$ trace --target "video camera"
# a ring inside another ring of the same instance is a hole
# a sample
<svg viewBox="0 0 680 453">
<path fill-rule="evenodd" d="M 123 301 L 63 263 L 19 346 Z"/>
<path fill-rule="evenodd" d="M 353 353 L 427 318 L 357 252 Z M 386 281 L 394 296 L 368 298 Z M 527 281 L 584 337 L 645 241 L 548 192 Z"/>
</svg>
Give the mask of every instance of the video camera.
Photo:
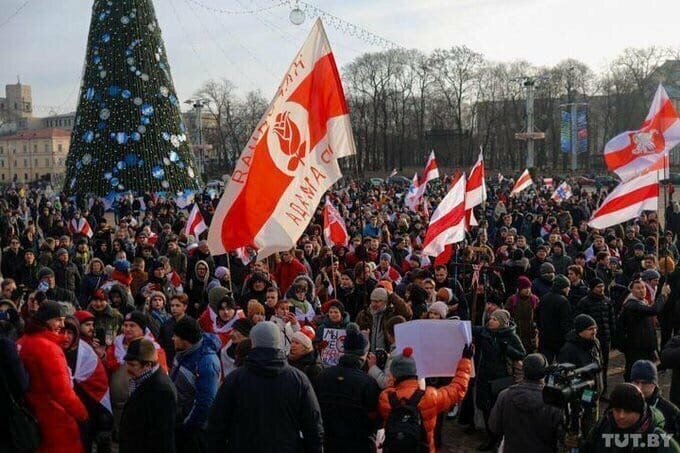
<svg viewBox="0 0 680 453">
<path fill-rule="evenodd" d="M 546 404 L 562 408 L 568 403 L 578 401 L 585 407 L 593 406 L 597 402 L 596 383 L 595 379 L 597 373 L 601 371 L 601 367 L 595 363 L 590 364 L 580 368 L 576 368 L 574 364 L 567 363 L 551 365 L 547 371 L 546 383 L 543 389 L 543 400 Z"/>
</svg>

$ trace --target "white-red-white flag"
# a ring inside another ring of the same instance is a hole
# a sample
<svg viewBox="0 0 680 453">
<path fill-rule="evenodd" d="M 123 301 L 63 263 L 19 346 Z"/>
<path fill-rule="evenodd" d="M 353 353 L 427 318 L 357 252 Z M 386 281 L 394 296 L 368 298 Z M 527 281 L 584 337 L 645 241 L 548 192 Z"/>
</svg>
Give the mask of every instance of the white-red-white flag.
<svg viewBox="0 0 680 453">
<path fill-rule="evenodd" d="M 250 249 L 246 247 L 241 247 L 237 249 L 236 248 L 235 252 L 238 258 L 239 258 L 243 265 L 247 265 L 251 262 L 255 255 L 254 253 L 250 253 Z"/>
<path fill-rule="evenodd" d="M 438 164 L 437 164 L 434 151 L 432 150 L 428 158 L 425 168 L 423 178 L 423 184 L 427 184 L 430 181 L 439 178 Z"/>
<path fill-rule="evenodd" d="M 412 212 L 417 212 L 417 208 L 423 200 L 423 193 L 420 192 L 421 188 L 419 181 L 418 175 L 419 174 L 415 173 L 411 184 L 404 198 L 405 204 Z"/>
<path fill-rule="evenodd" d="M 652 171 L 620 184 L 609 194 L 600 206 L 593 214 L 588 224 L 591 228 L 603 229 L 639 217 L 643 211 L 656 211 L 658 206 L 659 188 L 659 180 L 657 171 Z"/>
<path fill-rule="evenodd" d="M 334 57 L 321 21 L 317 20 L 305 42 L 293 61 L 268 109 L 263 116 L 237 162 L 215 213 L 208 236 L 208 244 L 213 255 L 248 246 L 256 248 L 260 259 L 293 247 L 311 220 L 323 194 L 342 176 L 337 159 L 356 153 L 347 105 Z"/>
<path fill-rule="evenodd" d="M 83 391 L 89 395 L 93 401 L 97 402 L 110 413 L 112 413 L 108 380 L 106 372 L 102 362 L 98 358 L 92 347 L 84 341 L 79 340 L 78 344 L 75 370 L 72 371 L 74 381 L 79 384 Z"/>
<path fill-rule="evenodd" d="M 82 217 L 77 218 L 73 218 L 69 223 L 69 228 L 72 234 L 80 234 L 90 238 L 94 235 L 91 227 L 86 219 Z"/>
<path fill-rule="evenodd" d="M 662 85 L 659 85 L 647 116 L 640 129 L 635 131 L 626 131 L 613 138 L 605 145 L 604 156 L 608 169 L 618 174 L 623 181 L 629 180 L 648 171 L 664 171 L 663 175 L 668 175 L 668 162 L 669 150 L 680 143 L 680 119 L 677 112 Z"/>
<path fill-rule="evenodd" d="M 334 246 L 336 245 L 347 246 L 349 241 L 349 236 L 343 218 L 330 201 L 328 197 L 326 197 L 326 202 L 323 211 L 323 232 L 325 241 L 328 246 Z"/>
<path fill-rule="evenodd" d="M 555 201 L 562 202 L 568 200 L 573 194 L 571 187 L 565 180 L 556 189 L 551 197 L 551 199 Z"/>
<path fill-rule="evenodd" d="M 419 180 L 417 173 L 415 175 L 412 183 L 405 197 L 405 204 L 411 211 L 416 212 L 419 205 L 423 203 L 428 182 L 433 180 L 439 178 L 438 164 L 437 164 L 434 151 L 431 151 L 424 170 L 422 180 Z"/>
<path fill-rule="evenodd" d="M 487 194 L 485 180 L 485 173 L 483 156 L 483 152 L 481 150 L 477 161 L 471 170 L 466 183 L 465 208 L 466 206 L 466 222 L 468 226 L 476 226 L 477 222 L 473 214 L 473 208 L 485 202 L 487 198 Z"/>
<path fill-rule="evenodd" d="M 510 197 L 517 194 L 531 186 L 533 183 L 531 176 L 527 168 L 520 176 L 515 183 L 514 187 L 510 193 Z"/>
<path fill-rule="evenodd" d="M 543 178 L 543 185 L 547 188 L 552 189 L 554 186 L 554 182 L 553 178 Z"/>
<path fill-rule="evenodd" d="M 465 207 L 466 179 L 465 174 L 462 174 L 445 197 L 444 197 L 431 217 L 430 221 L 423 245 L 423 255 L 436 256 L 440 255 L 445 249 L 446 245 L 456 243 L 465 239 Z"/>
<path fill-rule="evenodd" d="M 193 206 L 186 224 L 185 231 L 186 236 L 192 235 L 196 238 L 208 228 L 204 221 L 204 220 L 197 203 L 196 202 Z"/>
</svg>

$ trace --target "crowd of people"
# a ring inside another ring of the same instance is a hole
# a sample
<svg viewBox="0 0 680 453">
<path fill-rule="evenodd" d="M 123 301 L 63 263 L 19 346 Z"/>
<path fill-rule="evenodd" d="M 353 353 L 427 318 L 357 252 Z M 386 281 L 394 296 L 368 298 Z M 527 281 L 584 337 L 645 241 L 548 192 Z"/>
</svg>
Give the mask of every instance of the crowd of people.
<svg viewBox="0 0 680 453">
<path fill-rule="evenodd" d="M 680 205 L 669 203 L 661 226 L 656 211 L 601 232 L 586 225 L 603 194 L 573 185 L 574 196 L 562 203 L 552 201 L 550 188 L 539 187 L 510 198 L 510 182 L 489 182 L 488 201 L 473 212 L 477 221 L 464 240 L 437 258 L 421 254 L 431 210 L 445 194 L 448 181 L 429 185 L 427 205 L 412 213 L 403 206 L 403 187 L 350 180 L 328 193 L 347 224 L 348 245 L 325 245 L 320 208 L 295 248 L 260 261 L 247 253 L 213 256 L 203 235 L 197 238 L 185 234 L 187 216 L 174 199 L 122 197 L 107 214 L 103 200 L 71 200 L 26 188 L 9 188 L 0 201 L 0 273 L 0 366 L 3 378 L 0 418 L 0 451 L 16 451 L 31 440 L 12 420 L 36 422 L 39 433 L 33 441 L 38 452 L 109 452 L 116 443 L 119 452 L 363 452 L 436 451 L 442 444 L 442 426 L 449 418 L 464 426 L 465 436 L 481 431 L 486 439 L 478 450 L 549 452 L 579 445 L 585 452 L 634 451 L 611 446 L 608 435 L 664 435 L 662 446 L 647 451 L 680 451 L 672 436 L 680 431 L 680 272 L 677 236 L 680 232 Z M 471 321 L 472 337 L 450 378 L 419 379 L 413 349 L 396 350 L 395 326 L 417 319 Z M 545 404 L 541 393 L 554 363 L 593 366 L 593 404 L 583 408 L 578 429 L 568 429 L 562 408 Z M 609 357 L 617 350 L 625 357 L 624 383 L 611 387 Z M 208 225 L 218 200 L 200 192 L 195 196 Z M 671 394 L 662 396 L 658 375 L 672 372 Z M 332 345 L 330 332 L 343 332 Z M 93 232 L 79 228 L 85 218 Z"/>
</svg>

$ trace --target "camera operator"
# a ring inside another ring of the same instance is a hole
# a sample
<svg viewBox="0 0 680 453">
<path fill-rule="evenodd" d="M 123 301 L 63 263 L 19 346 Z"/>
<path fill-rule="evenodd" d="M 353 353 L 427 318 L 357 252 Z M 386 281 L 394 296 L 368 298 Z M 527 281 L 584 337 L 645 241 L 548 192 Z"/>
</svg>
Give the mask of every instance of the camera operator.
<svg viewBox="0 0 680 453">
<path fill-rule="evenodd" d="M 542 392 L 544 385 L 544 379 L 548 365 L 546 358 L 541 354 L 536 353 L 527 355 L 523 363 L 524 382 L 513 385 L 500 393 L 490 415 L 489 422 L 489 429 L 498 436 L 503 438 L 504 451 L 509 453 L 530 451 L 536 453 L 556 451 L 560 433 L 562 412 L 559 408 L 547 405 L 543 401 Z"/>
<path fill-rule="evenodd" d="M 584 314 L 580 314 L 574 318 L 573 324 L 573 328 L 568 334 L 564 345 L 558 354 L 557 361 L 560 363 L 571 363 L 577 368 L 581 368 L 591 364 L 596 364 L 601 368 L 602 362 L 599 342 L 596 337 L 597 333 L 597 325 L 595 321 L 591 316 Z M 598 412 L 597 401 L 591 407 L 585 408 L 581 420 L 581 434 L 586 435 L 590 430 L 596 421 Z M 594 377 L 598 394 L 602 389 L 602 376 L 599 371 Z"/>
<path fill-rule="evenodd" d="M 675 436 L 680 432 L 680 409 L 661 395 L 661 390 L 658 385 L 658 375 L 656 366 L 651 362 L 647 360 L 638 360 L 633 365 L 631 371 L 631 381 L 635 386 L 639 388 L 645 398 L 646 403 L 651 407 L 657 409 L 664 416 L 664 431 Z"/>
<path fill-rule="evenodd" d="M 661 416 L 659 412 L 646 404 L 644 397 L 637 387 L 629 383 L 620 383 L 611 391 L 609 407 L 601 419 L 581 446 L 579 451 L 585 453 L 624 452 L 679 452 L 680 448 L 674 439 L 669 438 L 665 431 L 657 427 Z M 656 435 L 661 444 L 657 447 L 638 448 L 633 444 L 637 441 L 647 442 L 650 434 Z M 622 447 L 617 446 L 617 442 L 626 444 Z"/>
</svg>

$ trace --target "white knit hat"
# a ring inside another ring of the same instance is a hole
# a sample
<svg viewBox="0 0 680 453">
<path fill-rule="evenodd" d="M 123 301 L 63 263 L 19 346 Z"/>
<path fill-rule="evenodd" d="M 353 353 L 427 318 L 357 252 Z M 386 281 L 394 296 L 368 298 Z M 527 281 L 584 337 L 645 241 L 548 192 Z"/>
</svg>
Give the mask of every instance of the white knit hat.
<svg viewBox="0 0 680 453">
<path fill-rule="evenodd" d="M 446 319 L 448 313 L 448 309 L 447 305 L 443 302 L 442 301 L 438 301 L 431 304 L 428 309 L 428 312 L 432 312 L 438 314 L 439 314 L 442 319 Z"/>
</svg>

